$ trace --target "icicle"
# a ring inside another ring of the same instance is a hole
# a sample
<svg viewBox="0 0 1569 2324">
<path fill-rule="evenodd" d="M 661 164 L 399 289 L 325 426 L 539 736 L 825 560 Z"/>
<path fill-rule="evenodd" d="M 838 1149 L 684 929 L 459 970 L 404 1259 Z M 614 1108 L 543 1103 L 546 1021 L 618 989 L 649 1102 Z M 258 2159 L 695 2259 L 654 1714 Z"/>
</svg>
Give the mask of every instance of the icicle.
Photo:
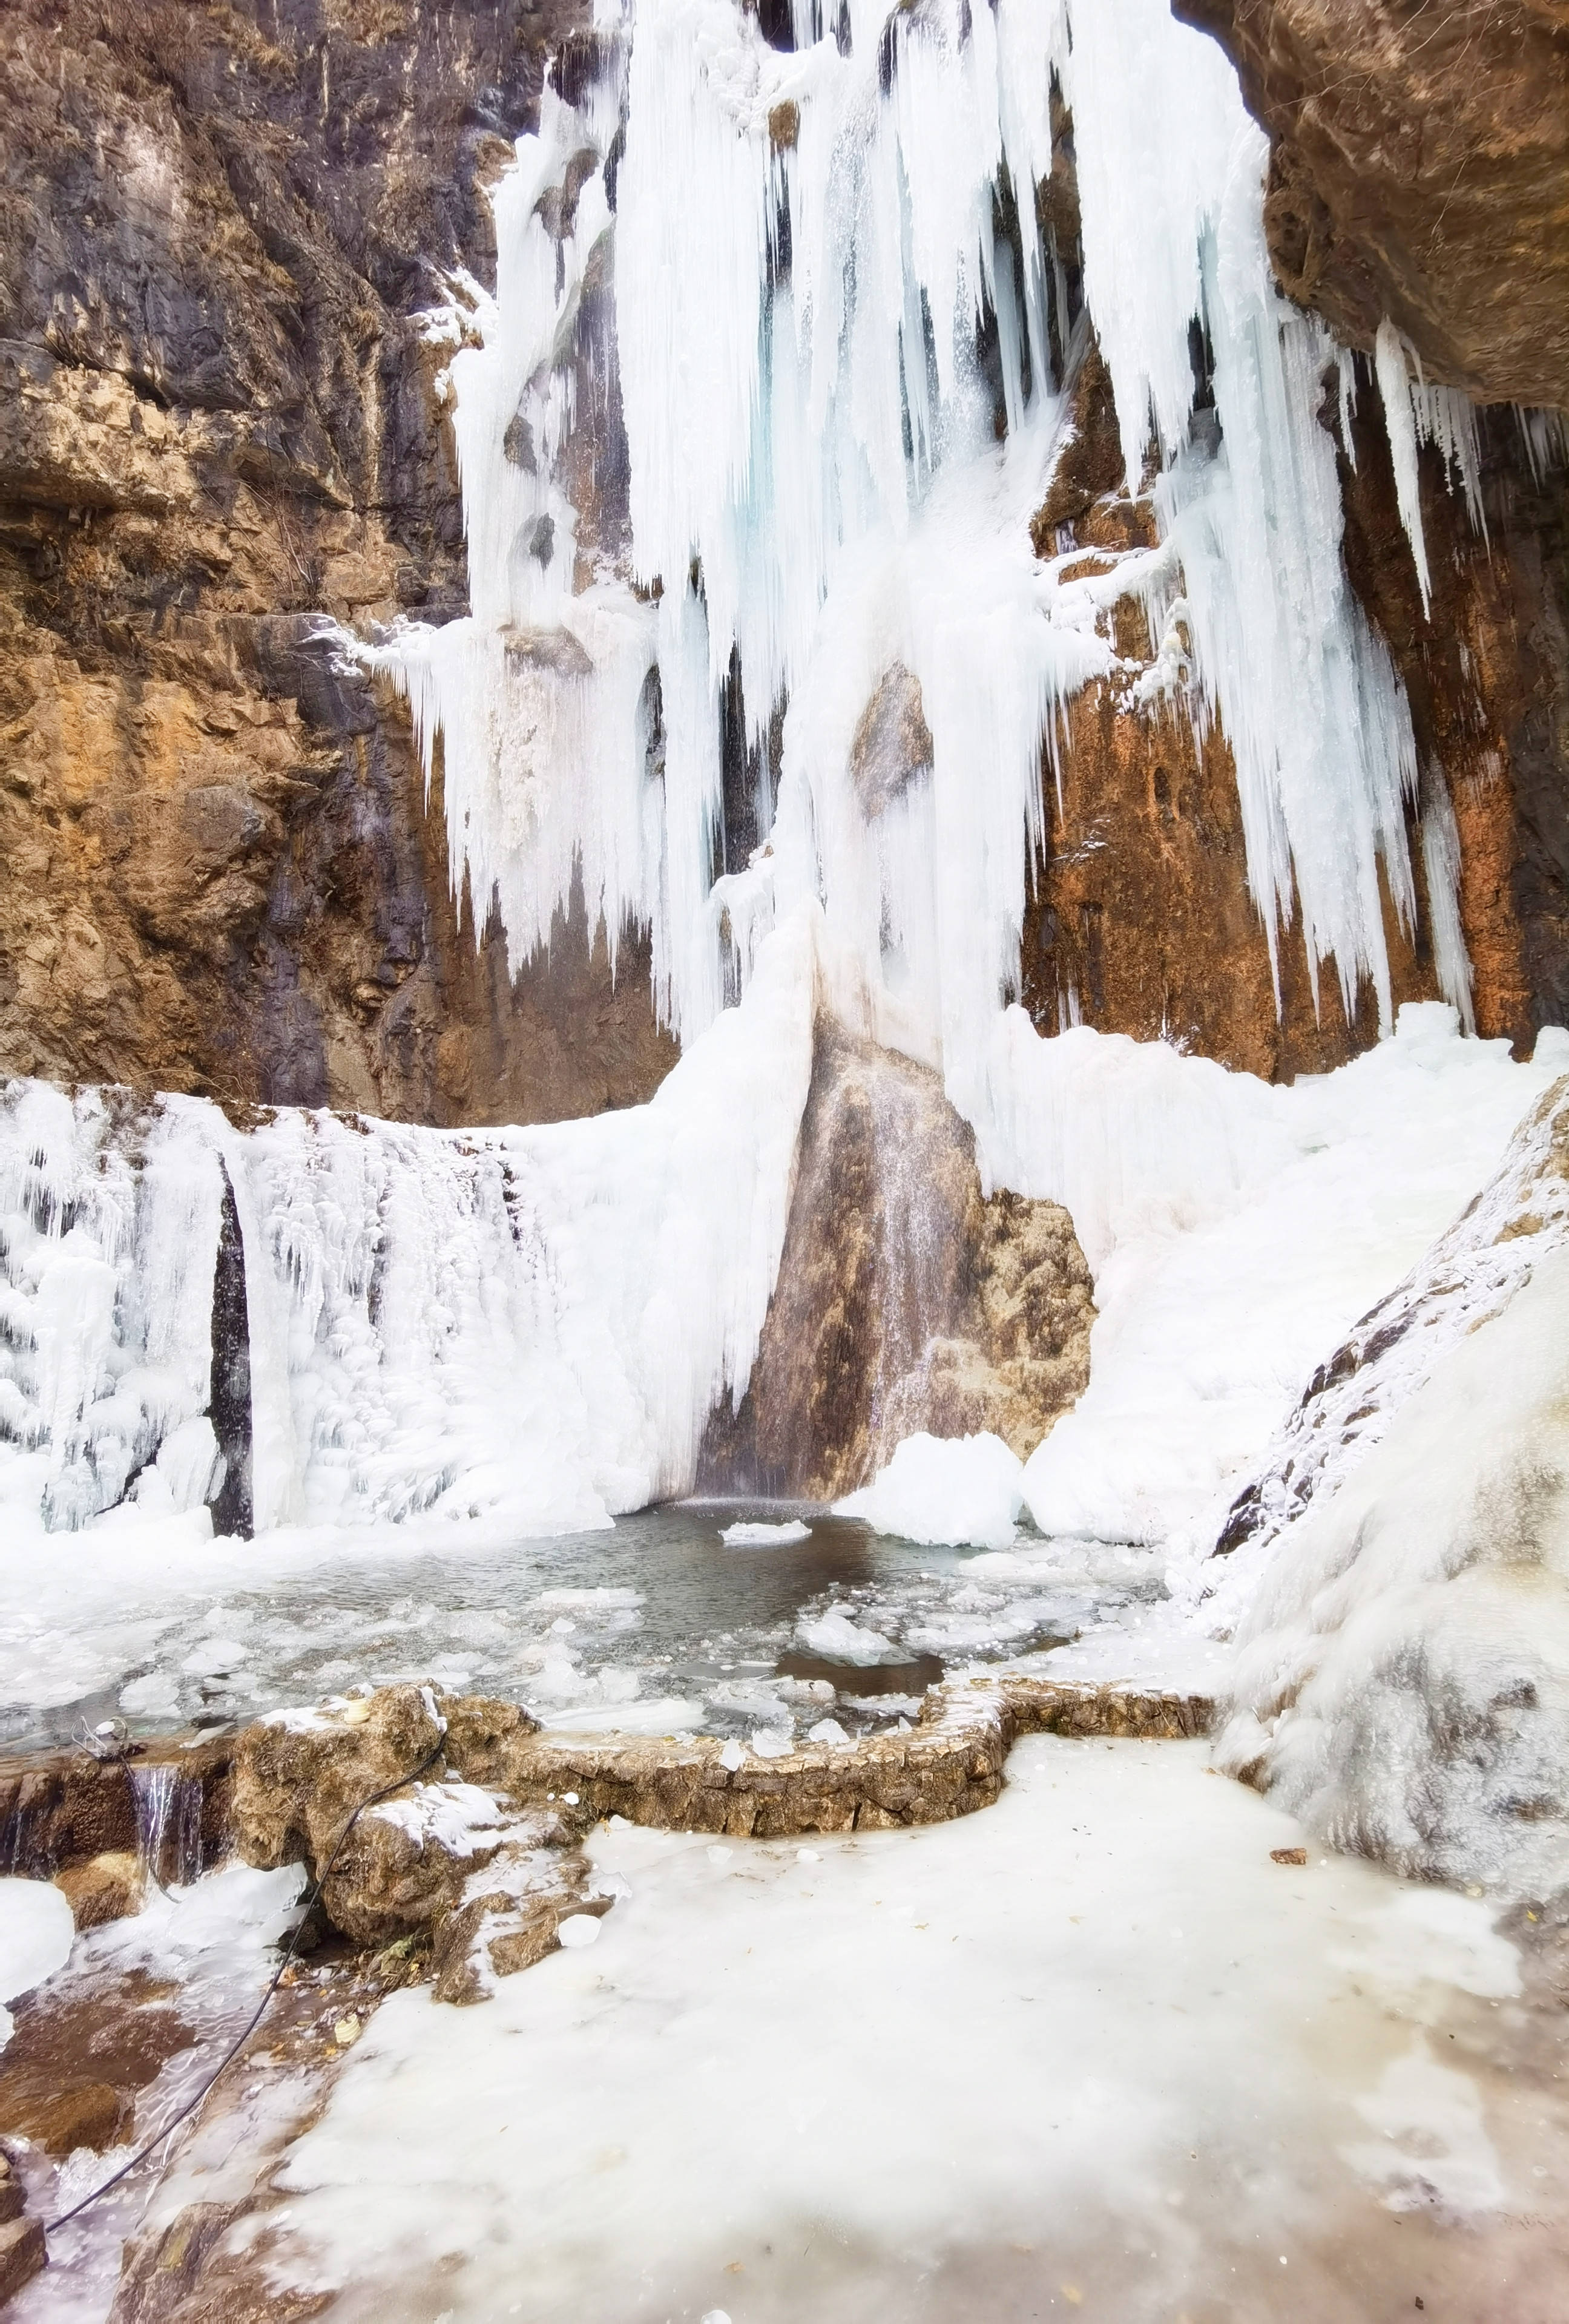
<svg viewBox="0 0 1569 2324">
<path fill-rule="evenodd" d="M 1430 768 L 1423 794 L 1422 844 L 1435 965 L 1441 994 L 1455 1007 L 1465 1033 L 1475 1034 L 1474 973 L 1463 936 L 1458 898 L 1461 856 L 1459 835 L 1452 798 L 1441 770 Z"/>
<path fill-rule="evenodd" d="M 1430 613 L 1431 584 L 1420 505 L 1417 429 L 1405 344 L 1396 328 L 1387 319 L 1380 325 L 1375 344 L 1375 360 L 1395 477 L 1398 505 L 1414 558 L 1425 614 Z"/>
</svg>

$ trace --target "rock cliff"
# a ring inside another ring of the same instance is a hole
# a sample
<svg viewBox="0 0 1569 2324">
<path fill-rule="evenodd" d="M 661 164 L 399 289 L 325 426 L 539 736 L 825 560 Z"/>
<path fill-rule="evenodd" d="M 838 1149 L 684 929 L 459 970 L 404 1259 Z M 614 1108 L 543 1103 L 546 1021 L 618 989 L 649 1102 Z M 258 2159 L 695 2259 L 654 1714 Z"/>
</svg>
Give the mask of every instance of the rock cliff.
<svg viewBox="0 0 1569 2324">
<path fill-rule="evenodd" d="M 474 930 L 474 899 L 452 892 L 438 783 L 429 812 L 405 711 L 334 644 L 333 623 L 367 628 L 411 608 L 438 622 L 466 603 L 458 479 L 433 392 L 438 357 L 417 320 L 457 272 L 493 275 L 485 186 L 536 112 L 546 58 L 571 35 L 577 1 L 254 0 L 238 6 L 18 0 L 0 19 L 0 1068 L 275 1102 L 335 1103 L 438 1122 L 555 1118 L 646 1098 L 675 1056 L 652 1020 L 646 953 L 623 946 L 615 980 L 580 910 L 558 921 L 549 954 L 513 978 L 498 929 Z"/>
<path fill-rule="evenodd" d="M 1398 495 L 1376 366 L 1360 353 L 1345 405 L 1334 367 L 1325 374 L 1319 421 L 1335 441 L 1345 517 L 1342 548 L 1352 588 L 1391 655 L 1410 705 L 1421 779 L 1406 819 L 1417 892 L 1415 923 L 1403 926 L 1386 890 L 1383 912 L 1394 1005 L 1439 993 L 1426 863 L 1434 850 L 1454 849 L 1476 1029 L 1528 1050 L 1537 1028 L 1569 1013 L 1569 442 L 1555 416 L 1491 403 L 1477 412 L 1476 506 L 1436 444 L 1420 446 L 1418 489 L 1433 595 L 1426 605 Z M 1198 719 L 1169 689 L 1140 704 L 1138 680 L 1158 656 L 1142 603 L 1130 595 L 1109 616 L 1128 676 L 1084 689 L 1042 768 L 1047 821 L 1022 945 L 1020 997 L 1043 1033 L 1078 1022 L 1179 1045 L 1272 1080 L 1335 1065 L 1376 1038 L 1378 1011 L 1364 988 L 1347 1012 L 1332 970 L 1313 984 L 1299 921 L 1279 932 L 1278 996 L 1265 928 L 1249 890 L 1235 766 L 1223 725 Z M 1077 379 L 1070 441 L 1031 530 L 1038 556 L 1083 550 L 1064 578 L 1112 575 L 1118 554 L 1157 539 L 1149 478 L 1125 477 L 1111 382 L 1093 346 Z M 1472 217 L 1470 264 L 1483 269 L 1500 241 L 1516 335 L 1546 348 L 1569 309 L 1548 258 L 1509 265 L 1507 252 L 1536 233 L 1533 207 L 1556 168 L 1559 205 L 1569 204 L 1569 96 L 1554 116 L 1526 107 L 1540 148 L 1531 167 L 1494 176 L 1491 214 Z M 1445 30 L 1431 89 L 1393 34 L 1364 70 L 1377 80 L 1377 105 L 1410 145 L 1426 89 L 1447 121 L 1491 102 L 1495 143 L 1518 134 L 1524 97 L 1503 67 L 1462 97 L 1449 83 L 1463 68 Z M 1224 34 L 1259 115 L 1275 134 L 1275 174 L 1296 166 L 1251 58 L 1261 42 L 1272 57 L 1299 19 L 1340 24 L 1345 13 L 1292 4 L 1232 10 L 1187 0 L 1177 11 Z M 1271 196 L 1272 254 L 1284 287 L 1365 350 L 1386 311 L 1402 322 L 1425 361 L 1429 346 L 1386 282 L 1359 321 L 1348 318 L 1329 277 L 1292 273 L 1278 248 L 1278 202 Z M 1071 119 L 1058 120 L 1053 220 L 1073 273 L 1076 234 Z M 1362 222 L 1392 236 L 1401 211 L 1377 155 L 1356 175 Z M 1523 393 L 1528 374 L 1473 373 L 1439 354 L 1435 374 L 1498 396 Z M 1535 382 L 1537 391 L 1569 392 L 1549 365 Z M 1541 297 L 1558 301 L 1551 325 L 1532 321 Z M 1560 42 L 1537 58 L 1543 75 L 1558 69 Z M 1514 69 L 1535 51 L 1518 26 Z M 1354 20 L 1390 14 L 1370 1 Z M 1205 359 L 1195 331 L 1195 378 Z"/>
<path fill-rule="evenodd" d="M 1287 294 L 1322 313 L 1344 342 L 1368 350 L 1386 316 L 1407 336 L 1431 378 L 1461 387 L 1481 402 L 1569 405 L 1569 7 L 1558 0 L 1454 0 L 1436 8 L 1398 0 L 1174 0 L 1175 14 L 1216 36 L 1237 65 L 1248 105 L 1273 141 L 1266 221 L 1272 258 Z"/>
</svg>

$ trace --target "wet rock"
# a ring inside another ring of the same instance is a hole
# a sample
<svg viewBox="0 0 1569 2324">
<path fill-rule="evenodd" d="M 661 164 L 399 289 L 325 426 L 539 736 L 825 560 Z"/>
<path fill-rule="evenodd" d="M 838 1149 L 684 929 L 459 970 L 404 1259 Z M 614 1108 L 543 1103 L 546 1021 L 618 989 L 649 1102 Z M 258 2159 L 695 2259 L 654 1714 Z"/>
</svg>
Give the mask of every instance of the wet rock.
<svg viewBox="0 0 1569 2324">
<path fill-rule="evenodd" d="M 42 2222 L 19 2216 L 0 2226 L 0 2309 L 13 2298 L 47 2265 L 47 2255 Z"/>
<path fill-rule="evenodd" d="M 239 2200 L 199 2202 L 184 2207 L 169 2224 L 145 2231 L 128 2245 L 108 2324 L 300 2324 L 322 2313 L 334 2301 L 333 2292 L 305 2293 L 273 2288 L 250 2250 L 235 2255 L 227 2249 L 228 2232 L 243 2218 L 254 2218 L 264 2231 L 269 2200 L 250 2196 Z"/>
<path fill-rule="evenodd" d="M 872 820 L 921 775 L 932 770 L 934 743 L 925 718 L 919 681 L 902 662 L 895 661 L 883 673 L 856 726 L 851 745 L 849 769 L 855 793 L 867 820 Z"/>
<path fill-rule="evenodd" d="M 69 1865 L 55 1875 L 55 1883 L 66 1894 L 78 1933 L 140 1911 L 144 1891 L 144 1870 L 140 1858 L 133 1851 L 110 1851 Z"/>
<path fill-rule="evenodd" d="M 132 1768 L 170 1765 L 201 1791 L 198 1824 L 202 1863 L 212 1862 L 226 1841 L 233 1745 L 228 1738 L 134 1746 L 129 1755 L 103 1760 L 79 1750 L 54 1750 L 0 1766 L 0 1860 L 13 1872 L 49 1878 L 103 1857 L 136 1857 L 139 1842 Z"/>
<path fill-rule="evenodd" d="M 473 1780 L 481 1771 L 492 1783 L 507 1769 L 534 1723 L 516 1706 L 477 1698 L 439 1699 L 428 1688 L 403 1685 L 309 1713 L 285 1713 L 246 1729 L 237 1745 L 234 1812 L 234 1841 L 247 1862 L 264 1868 L 299 1861 L 318 1879 L 338 1850 L 323 1892 L 322 1907 L 331 1924 L 358 1945 L 381 1945 L 438 1928 L 456 1906 L 476 1866 L 487 1862 L 503 1845 L 504 1818 L 490 1794 Z"/>
<path fill-rule="evenodd" d="M 711 1420 L 699 1462 L 700 1490 L 760 1491 L 831 1500 L 867 1482 L 903 1436 L 921 1428 L 946 1436 L 992 1429 L 1026 1458 L 1084 1388 L 1094 1307 L 1089 1273 L 1066 1210 L 1003 1193 L 983 1198 L 972 1133 L 948 1102 L 935 1073 L 824 1026 L 819 1030 L 785 1247 L 757 1358 L 738 1414 L 723 1407 Z"/>
<path fill-rule="evenodd" d="M 713 1738 L 664 1738 L 529 1735 L 520 1738 L 511 1756 L 505 1787 L 512 1800 L 545 1805 L 550 1794 L 577 1794 L 582 1815 L 592 1821 L 614 1814 L 660 1828 L 770 1838 L 808 1832 L 892 1828 L 945 1821 L 990 1804 L 1001 1792 L 1007 1753 L 1019 1736 L 1032 1733 L 1175 1739 L 1206 1733 L 1212 1707 L 1206 1698 L 1136 1687 L 1047 1679 L 1011 1674 L 934 1687 L 909 1732 L 877 1735 L 846 1745 L 806 1743 L 767 1759 Z"/>
<path fill-rule="evenodd" d="M 59 2160 L 83 2147 L 97 2153 L 134 2135 L 135 2111 L 133 2096 L 106 2081 L 70 2080 L 53 2087 L 14 2068 L 0 2071 L 0 2134 L 25 2137 L 42 2146 L 51 2156 Z"/>
</svg>

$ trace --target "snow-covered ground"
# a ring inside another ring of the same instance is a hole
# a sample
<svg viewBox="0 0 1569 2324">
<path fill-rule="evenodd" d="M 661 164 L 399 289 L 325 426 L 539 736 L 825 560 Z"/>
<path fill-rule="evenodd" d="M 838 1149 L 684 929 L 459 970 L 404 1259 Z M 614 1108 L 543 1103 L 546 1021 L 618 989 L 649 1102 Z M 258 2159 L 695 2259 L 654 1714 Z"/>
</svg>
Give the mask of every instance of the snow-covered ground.
<svg viewBox="0 0 1569 2324">
<path fill-rule="evenodd" d="M 1305 1837 L 1278 1809 L 1210 1772 L 1204 1747 L 1035 1740 L 1015 1749 L 1001 1803 L 950 1827 L 789 1844 L 738 1843 L 610 1827 L 594 1841 L 595 1861 L 628 1887 L 591 1948 L 554 1954 L 473 2011 L 445 2009 L 418 1989 L 391 1998 L 350 2057 L 322 2120 L 290 2153 L 259 2250 L 275 2288 L 336 2289 L 334 2324 L 731 2319 L 747 2324 L 1091 2315 L 1131 2324 L 1185 2316 L 1353 2324 L 1427 2311 L 1491 2324 L 1551 2324 L 1569 2309 L 1569 2093 L 1562 2024 L 1526 2006 L 1518 1956 L 1481 1904 L 1313 1851 L 1300 1869 L 1270 1859 Z M 160 2218 L 207 2190 L 182 2171 L 157 2199 Z"/>
</svg>

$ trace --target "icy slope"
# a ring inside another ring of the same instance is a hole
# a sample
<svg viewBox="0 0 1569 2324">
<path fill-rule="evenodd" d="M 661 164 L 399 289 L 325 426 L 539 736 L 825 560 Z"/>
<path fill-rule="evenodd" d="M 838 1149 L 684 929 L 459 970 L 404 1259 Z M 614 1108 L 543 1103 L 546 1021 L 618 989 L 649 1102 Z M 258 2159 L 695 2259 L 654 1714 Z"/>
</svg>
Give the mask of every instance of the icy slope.
<svg viewBox="0 0 1569 2324">
<path fill-rule="evenodd" d="M 1460 1039 L 1453 1012 L 1437 1003 L 1404 1008 L 1396 1038 L 1330 1075 L 1277 1088 L 1162 1047 L 1079 1030 L 1041 1042 L 1017 1010 L 1003 1024 L 1009 1141 L 993 1164 L 1020 1190 L 1066 1203 L 1097 1276 L 1090 1388 L 1027 1465 L 1028 1504 L 1042 1530 L 1209 1549 L 1235 1492 L 1314 1375 L 1358 1319 L 1388 1295 L 1495 1172 L 1517 1123 L 1569 1060 L 1569 1038 L 1555 1028 L 1541 1036 L 1537 1065 L 1511 1064 L 1506 1044 Z"/>
<path fill-rule="evenodd" d="M 1479 1881 L 1540 1898 L 1563 1889 L 1569 1866 L 1569 1253 L 1552 1249 L 1508 1305 L 1454 1344 L 1346 1481 L 1278 1536 L 1261 1577 L 1231 1576 L 1222 1588 L 1244 1599 L 1232 1720 L 1218 1747 L 1223 1764 L 1249 1774 L 1332 1842 L 1429 1878 Z"/>
</svg>

